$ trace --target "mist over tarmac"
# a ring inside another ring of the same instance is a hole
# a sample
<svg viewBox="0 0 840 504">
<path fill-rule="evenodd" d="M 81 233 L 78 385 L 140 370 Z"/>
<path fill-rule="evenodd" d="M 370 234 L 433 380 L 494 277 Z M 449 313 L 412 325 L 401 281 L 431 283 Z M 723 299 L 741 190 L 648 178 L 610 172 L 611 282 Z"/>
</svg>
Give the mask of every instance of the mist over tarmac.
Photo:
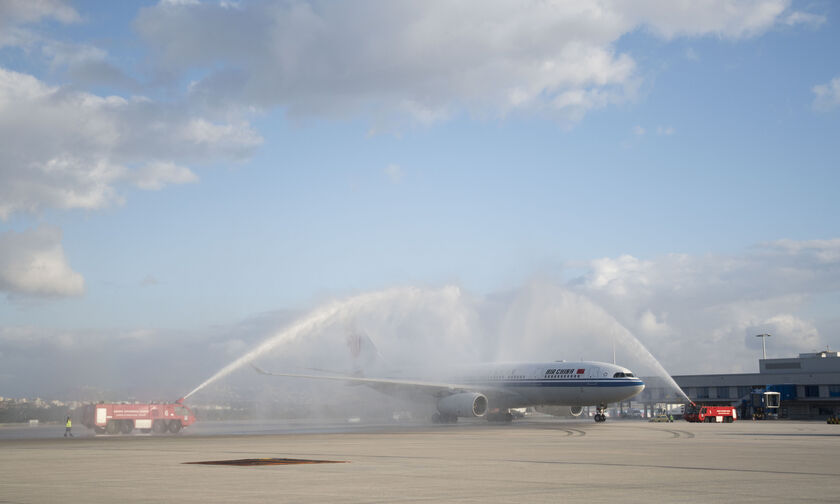
<svg viewBox="0 0 840 504">
<path fill-rule="evenodd" d="M 489 298 L 473 297 L 454 286 L 431 289 L 408 287 L 366 293 L 330 303 L 313 310 L 231 362 L 186 395 L 199 394 L 236 373 L 252 372 L 249 363 L 285 372 L 330 371 L 348 374 L 359 369 L 373 375 L 389 374 L 440 381 L 460 365 L 491 361 L 512 362 L 566 360 L 592 360 L 611 361 L 614 353 L 617 361 L 641 374 L 654 374 L 669 379 L 664 369 L 634 336 L 605 311 L 583 296 L 552 284 L 535 282 L 515 291 Z M 370 355 L 354 356 L 348 345 L 348 337 L 361 331 L 372 339 L 378 350 L 377 359 L 371 363 Z M 292 378 L 260 377 L 271 381 L 299 382 L 303 380 Z"/>
<path fill-rule="evenodd" d="M 369 375 L 401 373 L 408 377 L 442 380 L 449 370 L 462 365 L 492 361 L 614 360 L 641 375 L 665 374 L 655 359 L 633 335 L 610 314 L 586 296 L 550 281 L 533 281 L 518 288 L 481 297 L 454 285 L 438 287 L 398 287 L 362 293 L 322 303 L 308 311 L 265 313 L 229 327 L 215 327 L 202 332 L 151 332 L 110 335 L 103 333 L 68 334 L 40 345 L 21 337 L 19 342 L 30 347 L 5 373 L 12 378 L 8 383 L 21 385 L 25 393 L 79 400 L 173 400 L 193 391 L 189 404 L 255 403 L 268 415 L 278 411 L 319 414 L 318 409 L 339 410 L 366 402 L 365 412 L 374 408 L 391 411 L 417 403 L 415 397 L 403 404 L 368 388 L 260 375 L 248 364 L 252 363 L 272 372 L 308 372 L 319 370 L 350 373 L 363 366 Z M 374 342 L 381 358 L 376 369 L 367 354 L 355 359 L 347 344 L 348 335 L 362 332 Z"/>
</svg>

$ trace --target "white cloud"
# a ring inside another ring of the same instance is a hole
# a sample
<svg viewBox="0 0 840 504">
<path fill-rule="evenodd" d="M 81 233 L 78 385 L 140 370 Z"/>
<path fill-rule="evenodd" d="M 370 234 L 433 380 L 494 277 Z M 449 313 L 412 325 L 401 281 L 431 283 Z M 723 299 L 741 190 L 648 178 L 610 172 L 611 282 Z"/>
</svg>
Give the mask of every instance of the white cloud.
<svg viewBox="0 0 840 504">
<path fill-rule="evenodd" d="M 691 61 L 699 61 L 700 58 L 697 52 L 692 48 L 687 48 L 684 53 L 684 57 L 688 60 Z"/>
<path fill-rule="evenodd" d="M 774 341 L 768 343 L 768 355 L 782 357 L 815 350 L 824 346 L 826 338 L 836 338 L 836 334 L 820 334 L 812 317 L 822 316 L 822 322 L 830 325 L 831 314 L 821 314 L 813 306 L 821 296 L 840 292 L 840 239 L 798 241 L 786 240 L 761 244 L 741 255 L 732 256 L 672 254 L 650 260 L 643 260 L 627 255 L 616 258 L 603 258 L 590 261 L 585 275 L 571 285 L 574 290 L 591 298 L 641 339 L 655 355 L 680 372 L 720 372 L 753 369 L 743 364 L 754 362 L 760 352 L 760 342 L 755 341 L 754 335 L 765 332 L 773 334 Z"/>
<path fill-rule="evenodd" d="M 190 183 L 198 181 L 198 177 L 188 168 L 176 165 L 171 162 L 152 162 L 141 167 L 133 171 L 130 178 L 136 186 L 142 189 L 153 190 L 157 190 L 161 189 L 168 184 L 177 184 Z"/>
<path fill-rule="evenodd" d="M 646 131 L 644 127 L 637 125 L 633 127 L 633 133 L 638 136 L 642 136 L 645 135 Z"/>
<path fill-rule="evenodd" d="M 521 111 L 543 113 L 567 120 L 578 120 L 589 110 L 632 99 L 639 84 L 635 61 L 627 54 L 617 54 L 614 45 L 621 37 L 643 27 L 664 38 L 711 35 L 736 39 L 758 35 L 779 23 L 790 3 L 785 0 L 715 0 L 706 2 L 543 2 L 471 1 L 455 3 L 417 2 L 295 2 L 238 4 L 235 9 L 222 4 L 166 2 L 142 10 L 135 23 L 163 70 L 176 74 L 192 68 L 203 68 L 209 75 L 192 86 L 193 97 L 211 103 L 241 103 L 266 107 L 280 106 L 293 115 L 343 116 L 361 111 L 384 123 L 405 115 L 421 123 L 441 121 L 462 110 L 480 116 L 500 116 Z"/>
<path fill-rule="evenodd" d="M 812 90 L 815 96 L 813 104 L 814 109 L 824 111 L 830 110 L 840 105 L 840 77 L 835 77 L 827 84 L 822 84 L 814 86 Z"/>
<path fill-rule="evenodd" d="M 32 76 L 0 68 L 0 219 L 6 219 L 15 212 L 36 212 L 46 208 L 73 209 L 96 209 L 123 202 L 117 190 L 120 183 L 131 182 L 144 189 L 159 189 L 168 184 L 194 182 L 198 177 L 183 164 L 209 160 L 246 158 L 262 140 L 247 122 L 215 123 L 201 117 L 196 117 L 184 106 L 159 104 L 142 97 L 100 96 L 47 85 Z"/>
<path fill-rule="evenodd" d="M 827 20 L 826 16 L 813 14 L 799 11 L 795 11 L 786 16 L 785 15 L 783 22 L 789 26 L 793 26 L 802 24 L 817 27 L 825 23 Z"/>
<path fill-rule="evenodd" d="M 86 44 L 62 42 L 51 40 L 45 40 L 40 43 L 41 52 L 49 64 L 52 71 L 66 71 L 69 79 L 78 87 L 88 85 L 108 85 L 137 91 L 141 86 L 109 60 L 109 54 L 101 48 Z"/>
<path fill-rule="evenodd" d="M 44 18 L 52 18 L 64 23 L 70 23 L 79 21 L 80 17 L 77 12 L 64 1 L 60 0 L 4 0 L 0 5 L 0 19 L 9 24 L 16 23 L 30 23 L 37 22 Z"/>
<path fill-rule="evenodd" d="M 4 0 L 0 5 L 0 48 L 7 46 L 28 46 L 41 37 L 22 26 L 41 21 L 43 19 L 54 19 L 62 23 L 74 23 L 80 20 L 79 14 L 65 2 L 60 0 Z"/>
<path fill-rule="evenodd" d="M 657 129 L 657 134 L 661 136 L 670 136 L 674 134 L 675 133 L 675 129 L 671 126 L 658 126 Z"/>
<path fill-rule="evenodd" d="M 757 334 L 771 334 L 771 338 L 775 337 L 777 339 L 766 342 L 772 346 L 775 356 L 795 355 L 801 352 L 817 351 L 824 345 L 818 331 L 811 322 L 806 321 L 790 313 L 782 313 L 773 316 L 763 321 L 759 328 L 761 332 L 753 331 Z"/>
<path fill-rule="evenodd" d="M 151 274 L 147 274 L 141 281 L 140 285 L 144 287 L 154 286 L 159 284 L 160 283 L 157 278 L 153 275 Z"/>
<path fill-rule="evenodd" d="M 794 258 L 805 257 L 811 262 L 815 260 L 819 263 L 824 264 L 834 264 L 840 262 L 840 239 L 819 240 L 797 241 L 785 239 L 761 245 L 763 248 L 767 248 L 771 253 L 790 256 Z"/>
<path fill-rule="evenodd" d="M 0 234 L 0 290 L 13 295 L 48 296 L 70 296 L 79 295 L 84 292 L 84 280 L 81 275 L 73 271 L 67 263 L 61 243 L 61 231 L 56 227 L 42 226 L 35 229 L 22 232 L 12 231 Z"/>
<path fill-rule="evenodd" d="M 389 164 L 384 171 L 386 175 L 392 183 L 400 183 L 404 176 L 404 171 L 399 165 L 395 164 Z"/>
<path fill-rule="evenodd" d="M 262 138 L 245 122 L 233 124 L 217 124 L 201 118 L 191 120 L 178 130 L 178 134 L 183 141 L 198 145 L 211 147 L 222 144 L 236 145 L 243 149 L 249 149 L 262 144 Z"/>
<path fill-rule="evenodd" d="M 661 2 L 654 0 L 628 3 L 618 0 L 612 5 L 634 23 L 645 26 L 653 32 L 667 39 L 679 36 L 698 36 L 713 35 L 734 39 L 754 36 L 769 30 L 786 10 L 790 4 L 790 0 L 710 0 L 702 2 Z"/>
</svg>

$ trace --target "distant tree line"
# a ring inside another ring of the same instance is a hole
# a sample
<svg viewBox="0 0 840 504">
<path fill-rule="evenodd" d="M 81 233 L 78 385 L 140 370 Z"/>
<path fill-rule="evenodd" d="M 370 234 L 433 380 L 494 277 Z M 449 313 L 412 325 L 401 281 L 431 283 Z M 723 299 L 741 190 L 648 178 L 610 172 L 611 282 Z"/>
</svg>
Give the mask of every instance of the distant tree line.
<svg viewBox="0 0 840 504">
<path fill-rule="evenodd" d="M 32 403 L 24 403 L 5 401 L 0 404 L 0 423 L 25 423 L 31 420 L 37 420 L 42 423 L 56 422 L 60 423 L 64 421 L 67 415 L 71 413 L 68 408 L 56 406 L 39 406 Z"/>
</svg>

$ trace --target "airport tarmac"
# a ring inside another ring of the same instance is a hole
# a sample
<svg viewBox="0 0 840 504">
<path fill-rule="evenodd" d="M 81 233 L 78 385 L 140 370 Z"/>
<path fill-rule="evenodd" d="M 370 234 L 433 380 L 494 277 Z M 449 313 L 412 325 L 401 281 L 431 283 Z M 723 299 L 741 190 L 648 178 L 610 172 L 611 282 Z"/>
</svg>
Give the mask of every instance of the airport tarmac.
<svg viewBox="0 0 840 504">
<path fill-rule="evenodd" d="M 208 423 L 178 436 L 89 436 L 83 428 L 74 428 L 78 438 L 64 439 L 57 425 L 55 438 L 0 439 L 0 503 L 199 502 L 386 503 L 403 502 L 648 502 L 840 502 L 840 425 L 812 422 L 778 421 L 741 421 L 731 424 L 650 423 L 641 421 L 573 421 L 550 418 L 526 418 L 506 426 L 474 421 L 450 425 L 407 425 L 323 424 L 314 428 L 309 423 L 239 424 Z M 252 466 L 196 465 L 187 463 L 253 458 L 286 458 L 340 462 L 319 464 Z"/>
</svg>

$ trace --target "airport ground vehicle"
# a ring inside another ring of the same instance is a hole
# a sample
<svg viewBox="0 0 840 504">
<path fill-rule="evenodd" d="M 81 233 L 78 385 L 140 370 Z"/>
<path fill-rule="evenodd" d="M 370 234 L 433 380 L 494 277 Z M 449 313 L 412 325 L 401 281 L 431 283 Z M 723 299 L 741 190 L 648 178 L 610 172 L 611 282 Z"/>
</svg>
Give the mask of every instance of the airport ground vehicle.
<svg viewBox="0 0 840 504">
<path fill-rule="evenodd" d="M 719 423 L 723 422 L 728 423 L 734 422 L 737 418 L 736 408 L 729 406 L 708 406 L 691 404 L 687 405 L 683 417 L 686 421 L 693 422 L 698 422 Z"/>
<path fill-rule="evenodd" d="M 651 422 L 674 422 L 673 417 L 669 414 L 665 412 L 660 412 L 654 416 L 648 421 Z"/>
<path fill-rule="evenodd" d="M 187 406 L 183 405 L 183 398 L 173 403 L 106 403 L 88 404 L 82 407 L 82 424 L 89 428 L 94 429 L 97 434 L 130 434 L 135 428 L 145 433 L 153 432 L 157 434 L 170 433 L 177 433 L 184 427 L 191 425 L 196 421 L 195 415 Z"/>
</svg>

